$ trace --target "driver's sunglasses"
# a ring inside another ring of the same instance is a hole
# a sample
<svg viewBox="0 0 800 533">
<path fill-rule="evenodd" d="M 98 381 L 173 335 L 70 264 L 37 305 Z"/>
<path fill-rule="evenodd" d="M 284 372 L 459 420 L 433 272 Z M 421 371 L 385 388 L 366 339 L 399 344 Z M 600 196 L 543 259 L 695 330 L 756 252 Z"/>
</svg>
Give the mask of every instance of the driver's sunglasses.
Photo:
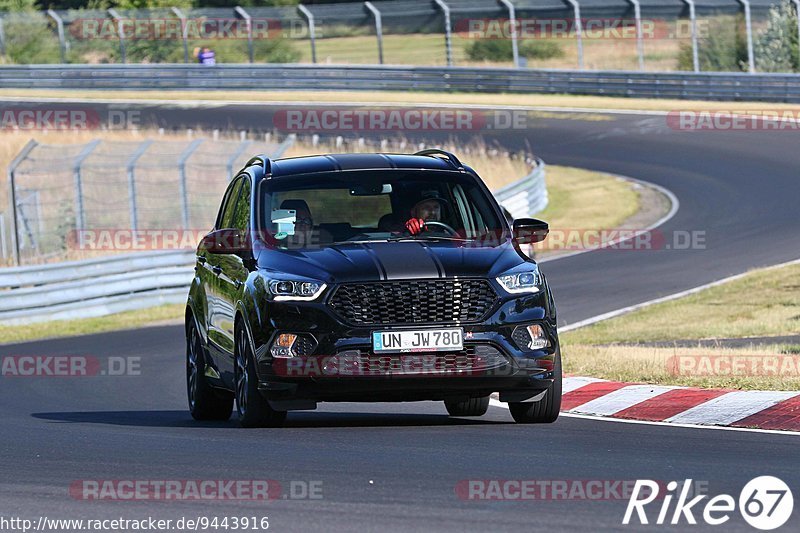
<svg viewBox="0 0 800 533">
<path fill-rule="evenodd" d="M 296 219 L 295 224 L 302 224 L 310 226 L 314 225 L 313 224 L 313 219 L 309 217 L 305 217 L 307 218 L 302 218 Z"/>
</svg>

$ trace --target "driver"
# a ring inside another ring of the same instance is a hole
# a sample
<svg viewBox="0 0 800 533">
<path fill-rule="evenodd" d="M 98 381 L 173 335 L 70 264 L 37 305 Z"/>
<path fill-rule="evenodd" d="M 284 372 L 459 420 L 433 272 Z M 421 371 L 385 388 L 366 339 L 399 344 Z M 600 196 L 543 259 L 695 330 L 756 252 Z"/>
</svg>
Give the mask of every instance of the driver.
<svg viewBox="0 0 800 533">
<path fill-rule="evenodd" d="M 431 228 L 426 226 L 426 222 L 441 222 L 443 208 L 447 201 L 439 196 L 438 191 L 427 191 L 422 193 L 421 199 L 410 210 L 411 218 L 405 222 L 405 229 L 412 235 L 417 235 Z"/>
</svg>

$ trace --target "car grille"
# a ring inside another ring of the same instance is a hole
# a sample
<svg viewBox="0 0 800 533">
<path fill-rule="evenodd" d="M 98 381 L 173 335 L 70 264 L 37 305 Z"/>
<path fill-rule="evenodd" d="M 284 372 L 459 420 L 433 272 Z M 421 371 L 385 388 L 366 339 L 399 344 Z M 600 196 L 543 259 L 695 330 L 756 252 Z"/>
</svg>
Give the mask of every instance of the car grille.
<svg viewBox="0 0 800 533">
<path fill-rule="evenodd" d="M 410 280 L 403 281 L 351 284 L 345 284 L 338 287 L 330 299 L 330 307 L 344 322 L 355 325 L 384 325 L 461 322 L 479 321 L 489 312 L 497 297 L 496 293 L 487 280 Z"/>
<path fill-rule="evenodd" d="M 440 375 L 449 374 L 473 375 L 506 366 L 508 359 L 497 347 L 487 344 L 466 345 L 463 350 L 456 352 L 441 353 L 387 354 L 376 355 L 367 349 L 352 349 L 337 353 L 337 370 L 343 375 L 349 373 L 353 375 L 384 376 L 388 375 L 401 376 L 428 374 Z"/>
</svg>

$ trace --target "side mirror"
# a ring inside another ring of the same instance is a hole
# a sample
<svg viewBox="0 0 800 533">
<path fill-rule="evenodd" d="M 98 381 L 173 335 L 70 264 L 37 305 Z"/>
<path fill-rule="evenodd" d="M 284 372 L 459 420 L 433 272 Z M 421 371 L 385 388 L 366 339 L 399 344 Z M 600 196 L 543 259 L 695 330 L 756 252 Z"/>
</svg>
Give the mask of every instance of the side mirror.
<svg viewBox="0 0 800 533">
<path fill-rule="evenodd" d="M 251 250 L 251 243 L 247 234 L 237 229 L 219 229 L 211 232 L 204 236 L 198 247 L 198 251 L 204 251 L 210 254 L 239 254 Z"/>
<path fill-rule="evenodd" d="M 548 223 L 537 219 L 529 218 L 520 218 L 513 221 L 513 234 L 515 241 L 519 244 L 533 244 L 543 241 L 547 236 L 549 232 L 549 227 Z"/>
</svg>

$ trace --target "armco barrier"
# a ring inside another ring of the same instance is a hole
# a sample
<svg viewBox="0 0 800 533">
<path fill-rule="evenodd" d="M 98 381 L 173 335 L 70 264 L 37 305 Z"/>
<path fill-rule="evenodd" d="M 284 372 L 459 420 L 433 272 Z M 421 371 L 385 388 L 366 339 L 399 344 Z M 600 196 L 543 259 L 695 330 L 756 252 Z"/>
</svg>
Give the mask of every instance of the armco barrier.
<svg viewBox="0 0 800 533">
<path fill-rule="evenodd" d="M 0 66 L 0 88 L 148 90 L 346 90 L 369 91 L 382 90 L 456 92 L 574 94 L 655 98 L 800 102 L 800 74 L 756 74 L 551 70 L 450 67 L 357 66 L 345 65 L 252 65 L 238 64 L 209 66 L 176 64 L 138 65 L 56 65 Z"/>
<path fill-rule="evenodd" d="M 180 251 L 146 252 L 51 264 L 0 269 L 0 323 L 7 325 L 41 322 L 52 320 L 92 317 L 155 306 L 160 304 L 185 302 L 192 277 L 196 253 L 192 250 Z M 546 207 L 545 166 L 540 159 L 529 175 L 495 192 L 497 200 L 516 217 L 530 215 Z"/>
</svg>

